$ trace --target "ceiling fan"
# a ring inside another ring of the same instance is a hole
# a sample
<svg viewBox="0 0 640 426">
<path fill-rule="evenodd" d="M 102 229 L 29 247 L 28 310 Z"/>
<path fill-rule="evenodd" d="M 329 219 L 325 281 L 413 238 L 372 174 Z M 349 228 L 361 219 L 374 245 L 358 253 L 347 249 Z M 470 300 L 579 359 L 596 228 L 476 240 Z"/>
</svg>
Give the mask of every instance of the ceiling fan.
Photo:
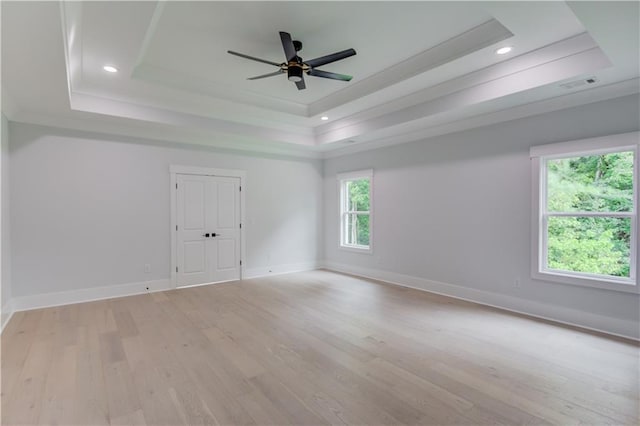
<svg viewBox="0 0 640 426">
<path fill-rule="evenodd" d="M 254 57 L 229 50 L 228 53 L 244 58 L 276 66 L 280 70 L 270 73 L 248 78 L 248 80 L 254 80 L 279 75 L 286 72 L 289 81 L 295 82 L 298 90 L 302 90 L 306 88 L 303 73 L 312 76 L 344 81 L 350 81 L 353 76 L 323 71 L 315 68 L 317 67 L 338 61 L 357 54 L 353 48 L 305 61 L 296 53 L 302 49 L 302 42 L 292 39 L 289 33 L 280 31 L 279 34 L 285 54 L 286 62 L 279 63 Z"/>
</svg>

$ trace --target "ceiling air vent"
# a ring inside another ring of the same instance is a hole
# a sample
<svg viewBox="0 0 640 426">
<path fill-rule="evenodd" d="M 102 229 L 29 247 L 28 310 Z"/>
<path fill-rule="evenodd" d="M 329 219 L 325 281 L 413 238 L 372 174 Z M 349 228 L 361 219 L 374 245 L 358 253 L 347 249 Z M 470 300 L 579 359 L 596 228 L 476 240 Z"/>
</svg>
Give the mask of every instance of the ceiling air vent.
<svg viewBox="0 0 640 426">
<path fill-rule="evenodd" d="M 565 89 L 572 89 L 586 85 L 594 84 L 598 81 L 596 77 L 589 77 L 589 78 L 577 80 L 561 84 L 559 86 Z"/>
</svg>

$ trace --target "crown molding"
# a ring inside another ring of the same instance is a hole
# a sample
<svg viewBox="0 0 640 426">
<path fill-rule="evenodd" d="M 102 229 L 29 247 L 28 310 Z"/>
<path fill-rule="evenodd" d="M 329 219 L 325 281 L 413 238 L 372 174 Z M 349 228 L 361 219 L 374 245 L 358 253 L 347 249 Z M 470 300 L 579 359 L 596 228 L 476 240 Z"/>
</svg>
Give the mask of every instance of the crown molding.
<svg viewBox="0 0 640 426">
<path fill-rule="evenodd" d="M 426 125 L 422 128 L 409 132 L 388 137 L 376 138 L 363 142 L 324 151 L 322 155 L 324 159 L 334 158 L 386 147 L 396 145 L 424 140 L 444 135 L 533 116 L 593 103 L 640 93 L 640 78 L 632 79 L 590 89 L 583 90 L 543 100 L 512 107 L 484 114 L 458 118 L 451 121 L 435 125 Z"/>
<path fill-rule="evenodd" d="M 611 65 L 608 59 L 586 32 L 514 58 L 424 89 L 418 92 L 366 110 L 316 128 L 316 144 L 322 145 L 356 137 L 363 134 L 441 113 L 485 102 L 603 68 Z"/>
<path fill-rule="evenodd" d="M 175 147 L 188 147 L 200 149 L 213 149 L 240 153 L 261 155 L 265 154 L 291 158 L 316 159 L 321 158 L 321 154 L 312 147 L 308 147 L 292 144 L 273 142 L 265 145 L 264 139 L 241 137 L 234 135 L 227 135 L 208 130 L 193 129 L 157 123 L 129 120 L 90 113 L 77 113 L 72 116 L 58 115 L 39 112 L 32 112 L 22 111 L 10 121 L 19 123 L 32 124 L 47 127 L 85 132 L 89 134 L 98 134 L 102 137 L 109 136 L 115 137 L 121 141 L 148 144 L 152 142 L 157 145 Z"/>
</svg>

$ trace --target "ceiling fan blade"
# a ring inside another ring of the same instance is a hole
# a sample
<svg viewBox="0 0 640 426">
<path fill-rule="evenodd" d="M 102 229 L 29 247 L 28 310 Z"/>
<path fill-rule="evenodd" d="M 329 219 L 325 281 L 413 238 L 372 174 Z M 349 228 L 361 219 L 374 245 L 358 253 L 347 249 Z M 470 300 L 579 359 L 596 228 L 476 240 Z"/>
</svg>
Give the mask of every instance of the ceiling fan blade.
<svg viewBox="0 0 640 426">
<path fill-rule="evenodd" d="M 287 62 L 291 62 L 297 55 L 290 33 L 280 31 L 279 33 Z"/>
<path fill-rule="evenodd" d="M 338 52 L 328 55 L 306 61 L 304 62 L 311 67 L 318 67 L 330 63 L 337 61 L 356 55 L 356 51 L 353 48 Z"/>
<path fill-rule="evenodd" d="M 284 71 L 282 70 L 280 70 L 275 72 L 257 76 L 249 78 L 246 79 L 248 80 L 255 80 L 270 77 L 282 74 Z"/>
<path fill-rule="evenodd" d="M 252 60 L 280 67 L 280 64 L 275 62 L 270 61 L 254 57 L 240 53 L 232 51 L 229 50 L 228 53 L 233 55 Z"/>
<path fill-rule="evenodd" d="M 302 90 L 306 89 L 306 85 L 303 76 L 301 76 L 302 79 L 298 82 L 295 83 L 298 89 L 298 90 Z"/>
<path fill-rule="evenodd" d="M 353 77 L 349 75 L 340 74 L 314 69 L 310 69 L 307 73 L 312 76 L 325 78 L 344 81 L 350 81 Z"/>
</svg>

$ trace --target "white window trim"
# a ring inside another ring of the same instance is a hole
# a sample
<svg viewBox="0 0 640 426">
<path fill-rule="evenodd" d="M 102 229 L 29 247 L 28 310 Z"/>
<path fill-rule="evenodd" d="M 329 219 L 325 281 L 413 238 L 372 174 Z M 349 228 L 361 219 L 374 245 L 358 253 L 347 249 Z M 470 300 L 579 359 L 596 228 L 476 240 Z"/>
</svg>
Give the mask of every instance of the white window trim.
<svg viewBox="0 0 640 426">
<path fill-rule="evenodd" d="M 373 232 L 374 228 L 373 224 L 374 218 L 374 203 L 373 196 L 374 192 L 373 169 L 366 169 L 357 171 L 341 173 L 336 175 L 337 180 L 339 203 L 339 247 L 341 250 L 354 252 L 364 254 L 373 254 Z M 343 204 L 342 185 L 344 181 L 362 179 L 364 178 L 369 179 L 370 185 L 369 228 L 369 246 L 347 245 L 343 244 L 344 238 L 344 224 L 342 218 L 343 213 L 342 208 Z"/>
<path fill-rule="evenodd" d="M 638 170 L 640 149 L 640 132 L 627 133 L 602 137 L 531 147 L 530 152 L 532 173 L 531 262 L 531 274 L 534 279 L 572 285 L 583 286 L 630 293 L 640 293 L 638 282 L 638 268 L 640 264 L 640 250 L 638 250 L 638 210 L 639 174 Z M 631 261 L 630 279 L 601 276 L 590 274 L 543 269 L 544 257 L 544 238 L 546 238 L 544 219 L 544 205 L 546 185 L 544 172 L 544 164 L 547 159 L 554 159 L 618 151 L 634 150 L 634 214 L 624 213 L 618 214 L 583 213 L 590 216 L 610 216 L 632 217 L 632 228 L 630 257 Z"/>
</svg>

